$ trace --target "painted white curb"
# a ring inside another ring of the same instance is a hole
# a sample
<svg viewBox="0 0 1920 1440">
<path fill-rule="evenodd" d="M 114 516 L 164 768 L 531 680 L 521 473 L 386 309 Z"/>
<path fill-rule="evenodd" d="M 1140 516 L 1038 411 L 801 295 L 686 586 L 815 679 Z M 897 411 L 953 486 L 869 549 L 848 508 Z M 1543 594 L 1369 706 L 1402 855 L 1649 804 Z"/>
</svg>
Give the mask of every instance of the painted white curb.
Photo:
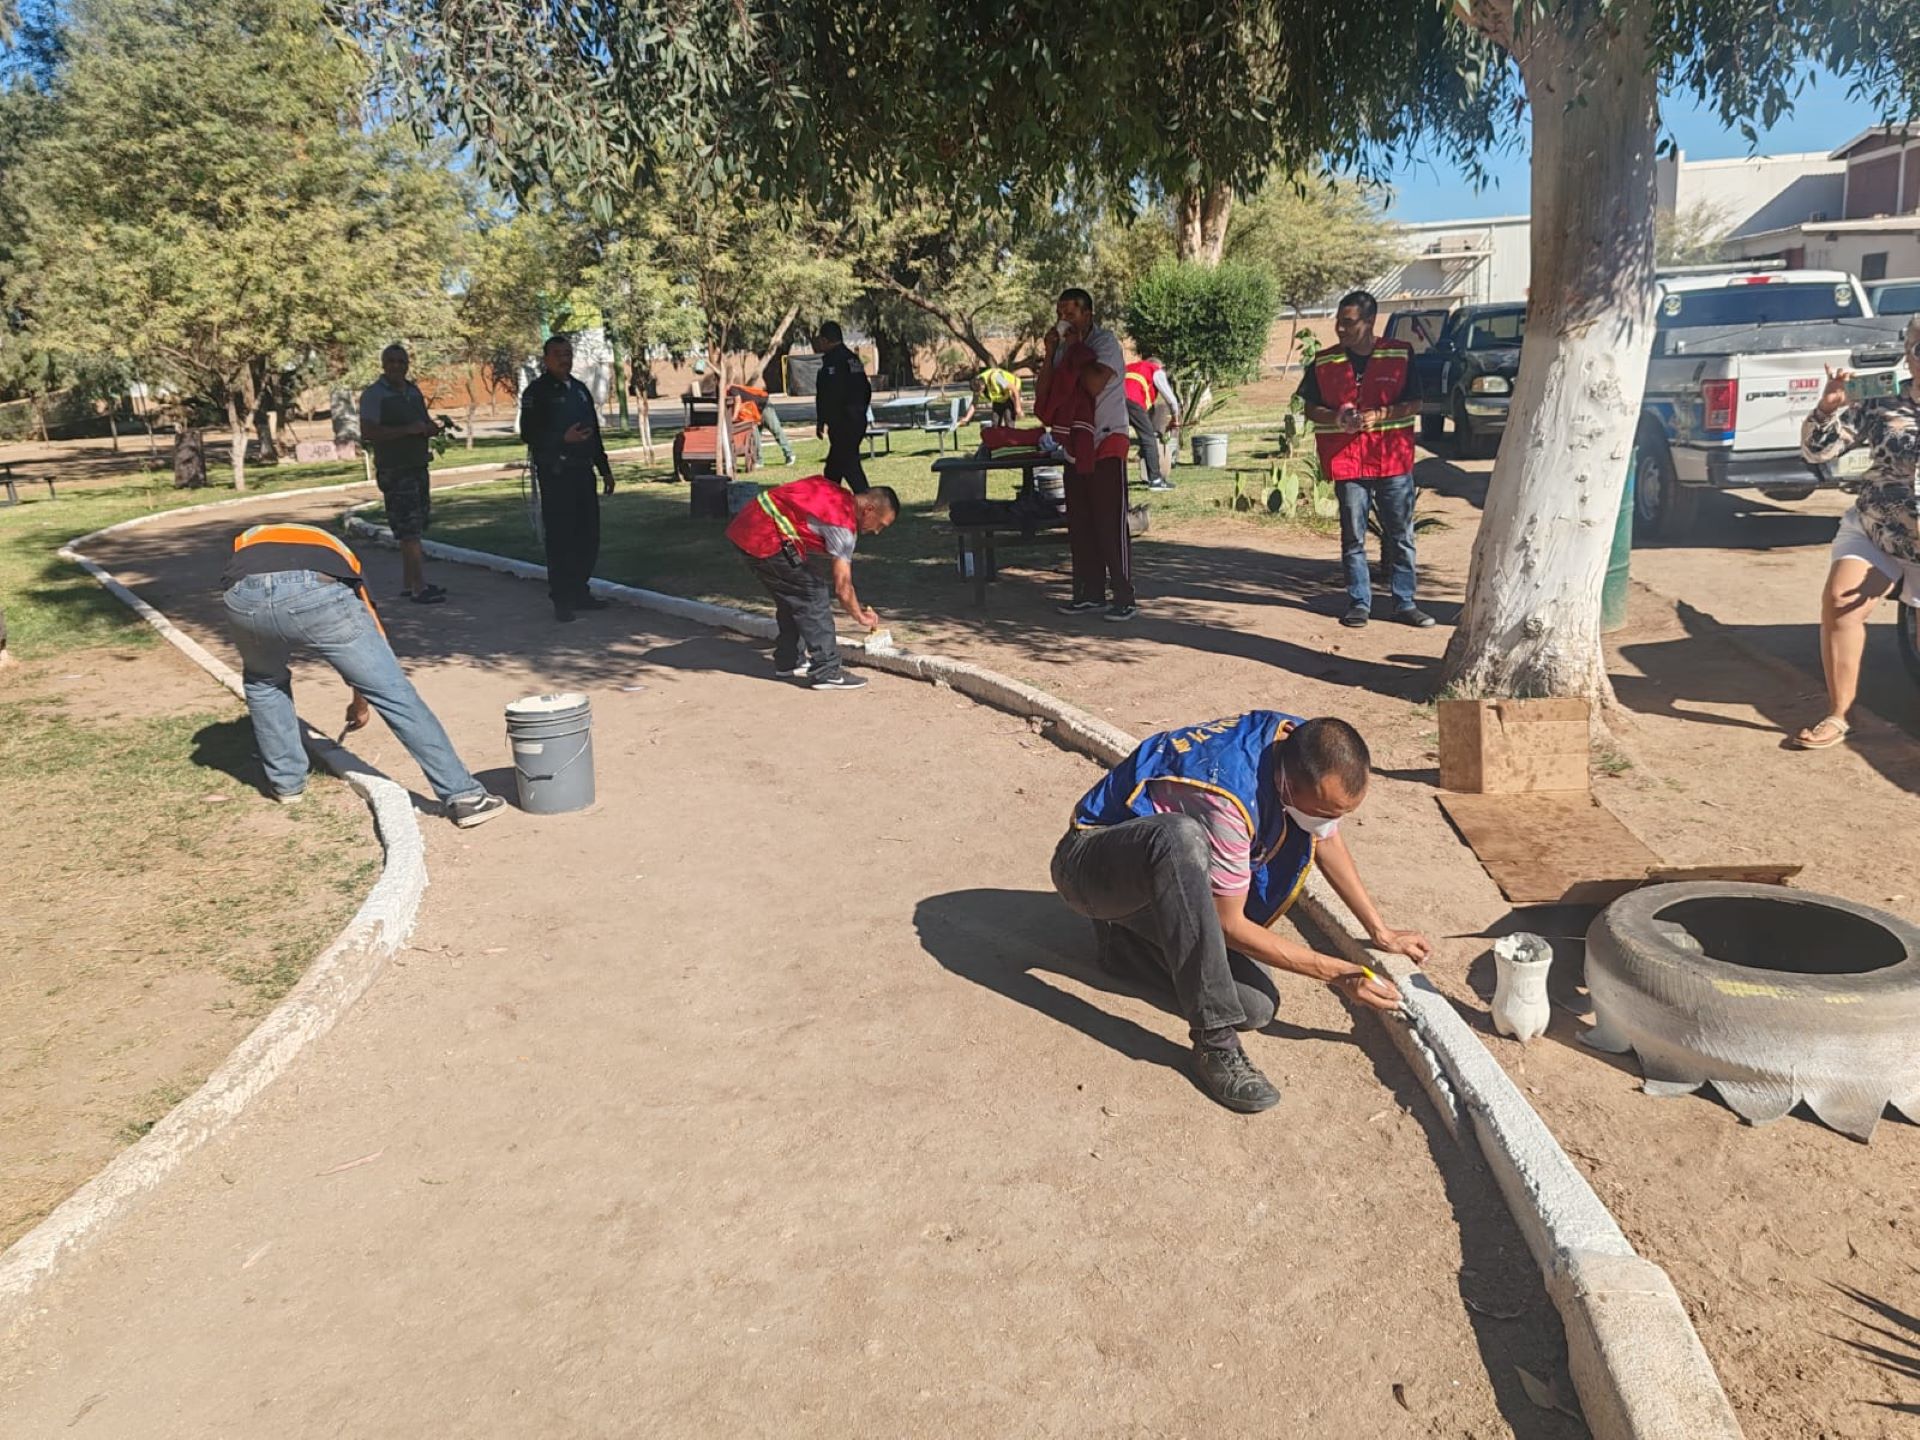
<svg viewBox="0 0 1920 1440">
<path fill-rule="evenodd" d="M 1741 1440 L 1739 1423 L 1677 1292 L 1663 1269 L 1639 1256 L 1603 1203 L 1510 1078 L 1444 995 L 1408 959 L 1373 954 L 1356 935 L 1359 924 L 1319 874 L 1313 873 L 1299 902 L 1301 916 L 1353 962 L 1387 969 L 1406 999 L 1405 1018 L 1381 1020 L 1456 1140 L 1475 1140 L 1491 1169 L 1564 1321 L 1572 1373 L 1588 1427 L 1597 1440 Z M 871 650 L 854 641 L 848 661 L 947 686 L 987 705 L 1042 722 L 1061 745 L 1111 766 L 1140 743 L 1130 735 L 1033 687 L 971 663 L 895 650 Z M 775 632 L 771 617 L 595 579 L 596 595 L 763 639 Z M 545 579 L 544 566 L 427 541 L 427 553 L 531 579 Z M 391 532 L 347 512 L 349 533 L 392 545 Z"/>
<path fill-rule="evenodd" d="M 307 726 L 306 747 L 326 768 L 342 778 L 369 804 L 384 852 L 382 872 L 342 932 L 309 966 L 299 983 L 241 1042 L 202 1085 L 0 1256 L 0 1332 L 14 1333 L 32 1317 L 27 1298 L 64 1257 L 122 1213 L 235 1117 L 359 999 L 412 930 L 427 882 L 424 845 L 408 791 Z M 79 538 L 57 552 L 82 568 L 236 696 L 244 698 L 241 677 L 80 550 L 101 536 L 172 516 L 347 487 L 320 487 L 218 501 L 121 522 Z"/>
</svg>

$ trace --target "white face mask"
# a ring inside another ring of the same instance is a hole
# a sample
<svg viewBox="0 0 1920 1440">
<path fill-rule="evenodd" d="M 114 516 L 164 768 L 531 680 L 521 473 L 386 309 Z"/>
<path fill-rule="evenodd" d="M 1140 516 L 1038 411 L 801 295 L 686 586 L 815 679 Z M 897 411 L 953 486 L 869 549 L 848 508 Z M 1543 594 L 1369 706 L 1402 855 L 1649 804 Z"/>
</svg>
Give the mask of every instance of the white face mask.
<svg viewBox="0 0 1920 1440">
<path fill-rule="evenodd" d="M 1323 840 L 1336 831 L 1339 822 L 1337 818 L 1317 817 L 1306 813 L 1290 804 L 1285 804 L 1284 809 L 1290 820 L 1317 840 Z"/>
<path fill-rule="evenodd" d="M 1065 320 L 1059 320 L 1055 328 L 1057 333 L 1062 340 L 1071 338 L 1075 332 L 1071 323 Z"/>
</svg>

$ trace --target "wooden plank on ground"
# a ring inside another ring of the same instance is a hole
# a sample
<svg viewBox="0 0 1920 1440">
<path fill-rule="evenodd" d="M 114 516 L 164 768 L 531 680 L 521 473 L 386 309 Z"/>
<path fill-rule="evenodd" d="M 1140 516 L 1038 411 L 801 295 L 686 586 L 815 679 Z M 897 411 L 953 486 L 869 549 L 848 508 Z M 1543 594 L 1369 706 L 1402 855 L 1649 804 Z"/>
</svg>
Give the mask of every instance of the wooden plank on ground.
<svg viewBox="0 0 1920 1440">
<path fill-rule="evenodd" d="M 1441 785 L 1447 790 L 1462 793 L 1584 792 L 1588 789 L 1589 705 L 1585 700 L 1556 699 L 1496 700 L 1445 700 L 1438 703 Z"/>
<path fill-rule="evenodd" d="M 1524 794 L 1437 794 L 1438 803 L 1509 901 L 1518 904 L 1601 904 L 1645 883 L 1649 873 L 1663 862 L 1589 793 L 1539 792 Z"/>
<path fill-rule="evenodd" d="M 1767 884 L 1785 884 L 1805 868 L 1801 863 L 1757 863 L 1689 866 L 1656 866 L 1648 872 L 1648 884 L 1678 883 L 1692 881 L 1728 881 Z"/>
</svg>

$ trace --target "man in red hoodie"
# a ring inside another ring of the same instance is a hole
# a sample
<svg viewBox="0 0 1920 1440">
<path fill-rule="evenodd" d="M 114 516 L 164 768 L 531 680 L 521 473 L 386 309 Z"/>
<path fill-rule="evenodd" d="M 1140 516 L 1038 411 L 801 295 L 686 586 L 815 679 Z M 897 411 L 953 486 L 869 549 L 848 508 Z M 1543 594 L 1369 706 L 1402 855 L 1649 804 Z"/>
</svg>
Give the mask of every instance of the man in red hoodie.
<svg viewBox="0 0 1920 1440">
<path fill-rule="evenodd" d="M 1073 580 L 1072 596 L 1058 608 L 1066 615 L 1102 611 L 1109 622 L 1131 621 L 1137 614 L 1127 522 L 1126 461 L 1130 445 L 1122 346 L 1111 331 L 1095 323 L 1091 297 L 1084 289 L 1063 290 L 1056 305 L 1057 325 L 1045 337 L 1045 357 L 1036 377 L 1036 413 L 1064 444 L 1071 458 L 1066 481 L 1067 516 Z"/>
<path fill-rule="evenodd" d="M 726 533 L 775 603 L 778 632 L 774 654 L 776 674 L 786 678 L 808 678 L 814 690 L 851 690 L 865 687 L 865 679 L 845 672 L 838 652 L 831 602 L 837 597 L 848 616 L 872 631 L 879 624 L 878 614 L 861 604 L 852 584 L 851 566 L 858 534 L 879 534 L 899 516 L 899 500 L 891 487 L 873 486 L 855 495 L 821 475 L 797 480 L 763 492 L 736 515 Z"/>
</svg>

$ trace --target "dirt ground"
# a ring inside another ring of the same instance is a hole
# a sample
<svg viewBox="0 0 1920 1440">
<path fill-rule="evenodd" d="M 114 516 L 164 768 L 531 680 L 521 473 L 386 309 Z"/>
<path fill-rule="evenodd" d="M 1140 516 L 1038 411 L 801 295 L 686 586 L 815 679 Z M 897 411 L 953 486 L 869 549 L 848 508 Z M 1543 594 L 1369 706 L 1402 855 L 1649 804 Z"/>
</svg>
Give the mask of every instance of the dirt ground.
<svg viewBox="0 0 1920 1440">
<path fill-rule="evenodd" d="M 951 612 L 903 617 L 916 647 L 988 661 L 1136 732 L 1258 705 L 1350 717 L 1369 735 L 1381 778 L 1347 833 L 1390 923 L 1424 927 L 1440 941 L 1432 974 L 1477 1025 L 1643 1251 L 1671 1271 L 1753 1440 L 1893 1440 L 1920 1410 L 1920 1131 L 1892 1119 L 1865 1148 L 1800 1115 L 1754 1130 L 1710 1097 L 1656 1100 L 1638 1093 L 1638 1074 L 1577 1044 L 1582 938 L 1593 912 L 1515 908 L 1503 899 L 1435 805 L 1437 731 L 1428 699 L 1460 599 L 1488 465 L 1423 460 L 1421 508 L 1449 526 L 1421 537 L 1422 600 L 1444 623 L 1425 633 L 1379 622 L 1358 633 L 1342 629 L 1337 544 L 1232 524 L 1186 528 L 1135 547 L 1144 617 L 1126 629 L 1053 615 L 1065 568 L 1015 572 L 994 587 L 986 616 L 970 611 L 958 582 Z M 1710 499 L 1695 542 L 1637 552 L 1630 624 L 1607 645 L 1622 716 L 1617 751 L 1593 782 L 1606 804 L 1663 858 L 1677 864 L 1788 860 L 1807 865 L 1796 884 L 1866 902 L 1919 921 L 1920 710 L 1895 656 L 1889 606 L 1873 625 L 1863 711 L 1849 747 L 1811 755 L 1783 748 L 1783 734 L 1823 713 L 1813 619 L 1838 497 L 1783 508 L 1742 495 Z M 1520 928 L 1555 938 L 1558 1015 L 1548 1038 L 1524 1049 L 1490 1031 L 1491 938 Z"/>
<path fill-rule="evenodd" d="M 0 1403 L 25 1433 L 91 1436 L 390 1435 L 940 1435 L 1573 1437 L 1578 1426 L 1527 1402 L 1515 1367 L 1551 1377 L 1564 1362 L 1557 1320 L 1487 1176 L 1432 1125 L 1414 1083 L 1370 1021 L 1356 1025 L 1324 988 L 1282 980 L 1282 1019 L 1249 1042 L 1287 1097 L 1270 1115 L 1239 1118 L 1208 1104 L 1185 1075 L 1183 1025 L 1147 997 L 1113 990 L 1089 965 L 1087 931 L 1050 895 L 1045 866 L 1072 799 L 1097 772 L 999 714 L 930 687 L 880 677 L 862 694 L 821 696 L 771 680 L 763 649 L 619 609 L 556 631 L 535 586 L 454 570 L 451 604 L 392 616 L 396 641 L 469 762 L 503 786 L 501 705 L 525 692 L 572 685 L 592 694 L 599 802 L 585 813 L 541 819 L 513 813 L 471 834 L 427 822 L 432 881 L 414 942 L 346 1019 L 224 1134 L 40 1293 L 41 1314 L 0 1348 Z M 102 556 L 159 605 L 208 636 L 225 515 L 131 531 Z M 360 751 L 406 783 L 419 776 L 378 726 Z M 344 700 L 337 682 L 300 676 L 302 709 L 327 716 Z M 376 593 L 395 587 L 392 557 L 373 553 Z"/>
<path fill-rule="evenodd" d="M 206 1077 L 346 920 L 370 882 L 373 838 L 364 808 L 344 787 L 318 779 L 297 811 L 264 806 L 242 771 L 249 746 L 244 712 L 234 699 L 168 647 L 94 647 L 57 654 L 0 672 L 0 804 L 9 836 L 0 932 L 0 1240 L 9 1244 Z"/>
</svg>

